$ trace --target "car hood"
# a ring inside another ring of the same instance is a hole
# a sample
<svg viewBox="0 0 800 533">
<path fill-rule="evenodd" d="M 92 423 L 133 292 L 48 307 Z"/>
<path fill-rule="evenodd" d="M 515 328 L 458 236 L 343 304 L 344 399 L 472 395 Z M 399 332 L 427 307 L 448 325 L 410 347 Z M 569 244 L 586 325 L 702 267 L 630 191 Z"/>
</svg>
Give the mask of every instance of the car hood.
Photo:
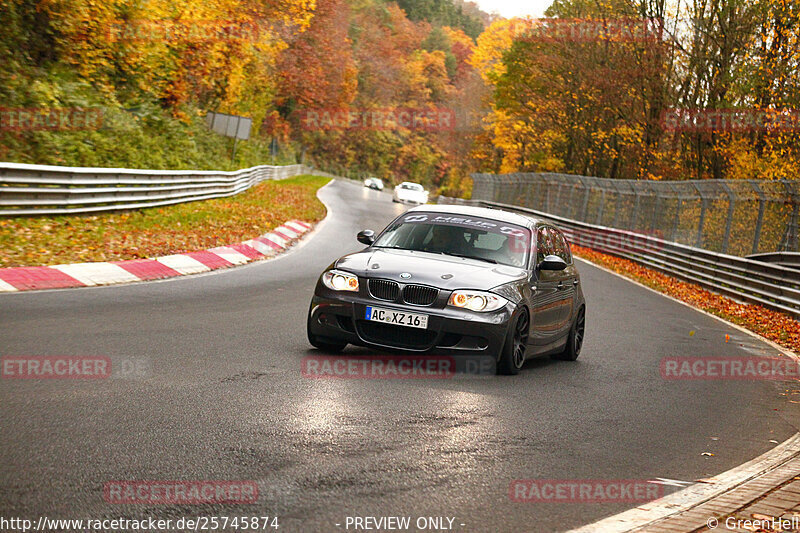
<svg viewBox="0 0 800 533">
<path fill-rule="evenodd" d="M 443 289 L 473 289 L 486 290 L 525 277 L 526 271 L 510 266 L 492 264 L 482 261 L 417 251 L 391 249 L 367 248 L 365 250 L 342 257 L 336 262 L 335 266 L 363 277 L 389 279 L 404 283 L 414 283 L 433 286 Z M 411 274 L 410 278 L 400 277 L 404 274 Z"/>
</svg>

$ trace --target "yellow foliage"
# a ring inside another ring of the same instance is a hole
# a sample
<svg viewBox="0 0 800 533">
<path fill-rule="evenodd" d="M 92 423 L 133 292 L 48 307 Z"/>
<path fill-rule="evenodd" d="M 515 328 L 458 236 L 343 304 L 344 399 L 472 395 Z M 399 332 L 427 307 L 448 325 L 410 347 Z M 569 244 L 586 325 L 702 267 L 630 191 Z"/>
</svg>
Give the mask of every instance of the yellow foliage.
<svg viewBox="0 0 800 533">
<path fill-rule="evenodd" d="M 499 19 L 495 21 L 479 36 L 469 63 L 478 71 L 485 82 L 491 84 L 493 79 L 502 74 L 506 70 L 501 60 L 503 53 L 511 47 L 514 38 L 530 28 L 533 20 L 526 18 L 512 18 L 510 19 Z"/>
<path fill-rule="evenodd" d="M 274 65 L 280 52 L 287 46 L 282 36 L 303 31 L 310 24 L 316 0 L 282 0 L 274 4 L 237 0 L 146 0 L 132 5 L 125 0 L 39 0 L 39 9 L 46 13 L 58 31 L 56 39 L 60 55 L 77 69 L 82 77 L 111 94 L 116 85 L 134 86 L 176 106 L 194 96 L 206 94 L 222 98 L 218 108 L 230 112 L 250 111 L 259 107 L 259 99 L 275 81 Z"/>
</svg>

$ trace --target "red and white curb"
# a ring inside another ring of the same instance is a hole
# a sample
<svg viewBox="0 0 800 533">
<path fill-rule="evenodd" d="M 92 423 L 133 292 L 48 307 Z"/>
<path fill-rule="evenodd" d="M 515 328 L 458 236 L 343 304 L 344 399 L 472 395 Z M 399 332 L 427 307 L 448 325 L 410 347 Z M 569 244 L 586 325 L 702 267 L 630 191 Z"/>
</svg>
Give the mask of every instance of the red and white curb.
<svg viewBox="0 0 800 533">
<path fill-rule="evenodd" d="M 305 222 L 293 220 L 287 222 L 270 232 L 257 238 L 233 245 L 148 259 L 139 259 L 109 262 L 94 262 L 49 266 L 0 268 L 0 292 L 6 292 L 106 285 L 160 279 L 206 272 L 272 257 L 285 250 L 295 241 L 310 230 L 312 226 Z"/>
</svg>

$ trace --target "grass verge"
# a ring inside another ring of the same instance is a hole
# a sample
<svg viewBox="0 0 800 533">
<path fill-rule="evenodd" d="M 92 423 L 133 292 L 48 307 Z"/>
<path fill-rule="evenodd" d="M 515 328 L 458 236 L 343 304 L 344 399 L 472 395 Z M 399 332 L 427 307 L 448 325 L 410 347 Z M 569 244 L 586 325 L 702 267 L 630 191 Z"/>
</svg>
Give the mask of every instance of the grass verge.
<svg viewBox="0 0 800 533">
<path fill-rule="evenodd" d="M 697 285 L 681 281 L 628 260 L 579 246 L 572 245 L 573 252 L 578 256 L 605 267 L 622 275 L 728 321 L 743 327 L 795 352 L 800 354 L 800 322 L 785 314 L 757 305 L 739 303 L 711 292 Z"/>
<path fill-rule="evenodd" d="M 321 220 L 325 214 L 325 207 L 316 197 L 317 190 L 331 179 L 326 177 L 305 175 L 277 181 L 266 181 L 237 196 L 127 212 L 84 216 L 25 217 L 0 219 L 0 267 L 37 266 L 96 261 L 111 261 L 153 257 L 234 244 L 262 235 L 290 219 L 297 219 L 311 223 Z"/>
</svg>

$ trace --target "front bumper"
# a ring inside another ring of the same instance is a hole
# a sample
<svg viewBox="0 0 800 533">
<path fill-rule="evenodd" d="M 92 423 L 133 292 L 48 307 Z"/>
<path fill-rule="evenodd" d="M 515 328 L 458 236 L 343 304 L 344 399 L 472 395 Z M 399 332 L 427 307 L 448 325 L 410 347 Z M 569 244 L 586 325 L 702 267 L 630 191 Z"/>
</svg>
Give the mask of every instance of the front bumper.
<svg viewBox="0 0 800 533">
<path fill-rule="evenodd" d="M 322 287 L 317 289 L 310 306 L 307 326 L 310 334 L 322 340 L 347 343 L 362 346 L 394 350 L 455 355 L 460 354 L 482 354 L 498 357 L 505 341 L 510 319 L 515 305 L 510 303 L 495 312 L 481 313 L 451 308 L 402 304 L 366 297 L 352 293 L 341 293 Z M 428 329 L 423 329 L 372 322 L 365 319 L 367 306 L 379 307 L 388 309 L 428 315 Z"/>
<path fill-rule="evenodd" d="M 420 199 L 413 199 L 394 197 L 395 201 L 402 204 L 411 205 L 422 205 L 426 203 L 427 203 L 427 201 L 423 201 Z"/>
</svg>

